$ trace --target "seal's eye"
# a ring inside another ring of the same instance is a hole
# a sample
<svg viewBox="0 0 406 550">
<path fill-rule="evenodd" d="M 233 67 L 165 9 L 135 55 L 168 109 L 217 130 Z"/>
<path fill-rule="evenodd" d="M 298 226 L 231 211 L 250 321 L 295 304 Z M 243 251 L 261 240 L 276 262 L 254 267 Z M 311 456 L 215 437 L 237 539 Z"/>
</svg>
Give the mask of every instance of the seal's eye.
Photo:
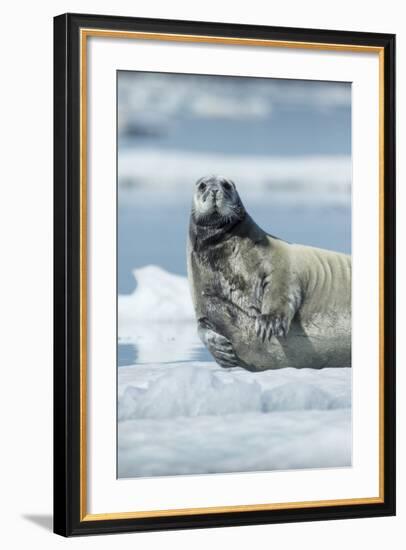
<svg viewBox="0 0 406 550">
<path fill-rule="evenodd" d="M 228 190 L 228 191 L 232 189 L 232 186 L 227 182 L 223 182 L 222 185 L 223 189 Z"/>
<path fill-rule="evenodd" d="M 201 183 L 198 187 L 199 191 L 204 191 L 206 188 L 207 187 L 205 183 Z"/>
</svg>

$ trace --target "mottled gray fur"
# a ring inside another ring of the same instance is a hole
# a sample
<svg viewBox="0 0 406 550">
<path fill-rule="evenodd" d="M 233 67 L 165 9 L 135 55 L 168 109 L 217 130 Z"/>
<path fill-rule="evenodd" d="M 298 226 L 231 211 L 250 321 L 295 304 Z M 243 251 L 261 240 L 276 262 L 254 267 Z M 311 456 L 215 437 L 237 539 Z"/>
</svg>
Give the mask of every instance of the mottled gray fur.
<svg viewBox="0 0 406 550">
<path fill-rule="evenodd" d="M 224 367 L 240 366 L 253 371 L 290 367 L 302 368 L 351 367 L 351 256 L 317 248 L 289 243 L 268 234 L 258 227 L 245 210 L 234 184 L 231 180 L 220 176 L 210 176 L 200 179 L 196 184 L 190 221 L 187 256 L 190 287 L 198 323 L 198 331 L 201 339 L 219 364 Z"/>
</svg>

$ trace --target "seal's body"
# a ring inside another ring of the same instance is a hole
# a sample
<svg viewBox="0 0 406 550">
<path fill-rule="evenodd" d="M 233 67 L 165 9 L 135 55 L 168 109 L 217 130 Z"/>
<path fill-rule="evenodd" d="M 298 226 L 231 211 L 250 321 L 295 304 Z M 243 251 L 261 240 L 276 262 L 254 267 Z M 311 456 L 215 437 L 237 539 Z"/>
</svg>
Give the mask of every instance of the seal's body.
<svg viewBox="0 0 406 550">
<path fill-rule="evenodd" d="M 188 273 L 192 296 L 198 322 L 199 335 L 218 363 L 225 367 L 239 366 L 255 371 L 285 367 L 308 368 L 351 367 L 351 261 L 349 256 L 316 248 L 288 243 L 265 233 L 246 213 L 232 181 L 216 175 L 197 181 L 189 230 L 188 257 Z"/>
</svg>

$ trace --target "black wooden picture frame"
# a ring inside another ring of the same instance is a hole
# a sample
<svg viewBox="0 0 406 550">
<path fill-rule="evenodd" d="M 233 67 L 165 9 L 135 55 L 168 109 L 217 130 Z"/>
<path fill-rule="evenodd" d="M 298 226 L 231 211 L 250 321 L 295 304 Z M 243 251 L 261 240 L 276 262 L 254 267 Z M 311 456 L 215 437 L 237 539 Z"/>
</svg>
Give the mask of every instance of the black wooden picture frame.
<svg viewBox="0 0 406 550">
<path fill-rule="evenodd" d="M 54 18 L 54 532 L 64 536 L 175 529 L 182 529 L 335 519 L 388 516 L 395 513 L 395 222 L 395 35 L 387 34 L 289 28 L 92 15 L 64 14 Z M 383 227 L 383 329 L 380 342 L 383 347 L 382 442 L 382 497 L 379 501 L 341 504 L 246 510 L 233 510 L 210 513 L 205 512 L 145 517 L 114 517 L 114 515 L 97 518 L 86 515 L 83 508 L 83 477 L 86 473 L 82 453 L 84 439 L 81 406 L 83 395 L 81 332 L 82 328 L 81 303 L 83 264 L 81 260 L 81 169 L 81 122 L 80 51 L 81 29 L 181 35 L 255 40 L 269 40 L 302 44 L 345 46 L 379 49 L 383 63 L 383 126 L 382 131 Z"/>
</svg>

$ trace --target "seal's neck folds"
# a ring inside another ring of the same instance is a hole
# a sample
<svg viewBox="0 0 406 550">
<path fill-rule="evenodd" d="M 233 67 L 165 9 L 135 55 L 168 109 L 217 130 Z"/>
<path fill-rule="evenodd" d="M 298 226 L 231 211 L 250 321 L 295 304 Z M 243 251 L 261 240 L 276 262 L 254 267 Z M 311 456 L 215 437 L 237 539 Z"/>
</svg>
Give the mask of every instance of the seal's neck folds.
<svg viewBox="0 0 406 550">
<path fill-rule="evenodd" d="M 244 220 L 246 213 L 244 209 L 241 209 L 241 212 L 237 216 L 218 223 L 206 224 L 204 225 L 196 222 L 194 215 L 192 214 L 190 219 L 189 234 L 192 246 L 194 250 L 200 250 L 207 246 L 216 244 L 230 237 L 234 228 Z"/>
</svg>

